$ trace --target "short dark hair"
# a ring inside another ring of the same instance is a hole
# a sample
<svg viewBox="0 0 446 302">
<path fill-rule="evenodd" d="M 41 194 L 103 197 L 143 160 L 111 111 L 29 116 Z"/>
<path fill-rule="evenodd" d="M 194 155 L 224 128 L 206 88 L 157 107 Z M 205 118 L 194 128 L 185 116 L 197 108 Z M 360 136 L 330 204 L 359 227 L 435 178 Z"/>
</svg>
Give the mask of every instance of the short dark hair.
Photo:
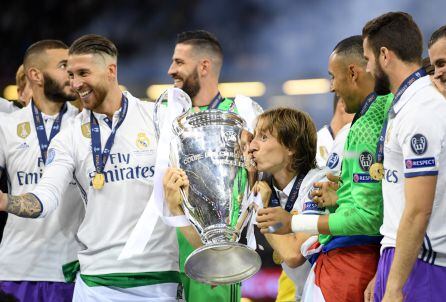
<svg viewBox="0 0 446 302">
<path fill-rule="evenodd" d="M 25 52 L 23 62 L 23 64 L 25 68 L 29 67 L 30 61 L 33 56 L 36 55 L 40 54 L 47 50 L 54 49 L 68 49 L 68 46 L 63 42 L 59 40 L 45 39 L 46 40 L 41 40 L 30 45 Z"/>
<path fill-rule="evenodd" d="M 198 49 L 210 51 L 220 57 L 220 59 L 223 59 L 223 53 L 222 48 L 220 43 L 214 34 L 204 30 L 195 30 L 193 31 L 186 31 L 179 34 L 177 36 L 176 44 L 188 44 L 198 48 Z"/>
<path fill-rule="evenodd" d="M 358 58 L 364 67 L 366 65 L 366 61 L 364 58 L 363 44 L 363 40 L 362 36 L 358 35 L 356 35 L 344 39 L 342 40 L 334 47 L 333 52 L 342 56 L 353 57 Z"/>
<path fill-rule="evenodd" d="M 378 57 L 381 47 L 385 47 L 394 52 L 401 61 L 416 63 L 421 63 L 421 58 L 423 49 L 422 42 L 422 34 L 418 26 L 414 21 L 411 15 L 404 12 L 389 12 L 367 22 L 362 31 L 362 35 L 364 39 L 368 38 L 368 42 L 375 56 Z"/>
<path fill-rule="evenodd" d="M 440 28 L 433 32 L 429 40 L 428 44 L 428 48 L 429 48 L 441 38 L 446 38 L 446 25 L 445 25 L 441 27 Z"/>
<path fill-rule="evenodd" d="M 354 36 L 352 36 L 340 41 L 333 49 L 333 52 L 341 55 L 348 56 L 354 56 L 360 58 L 364 60 L 364 48 L 362 45 L 362 36 L 358 35 Z"/>
<path fill-rule="evenodd" d="M 101 55 L 106 54 L 116 59 L 118 55 L 118 51 L 114 43 L 107 38 L 99 35 L 93 34 L 87 34 L 89 35 L 84 35 L 77 39 L 73 42 L 69 49 L 69 53 L 70 55 L 74 54 L 78 55 L 85 54 L 99 54 Z"/>
<path fill-rule="evenodd" d="M 290 150 L 294 152 L 291 163 L 293 170 L 306 174 L 310 170 L 316 167 L 317 131 L 314 123 L 308 114 L 300 110 L 288 108 L 277 108 L 268 110 L 258 116 L 258 121 L 264 122 L 261 130 L 268 130 L 271 134 L 276 130 L 278 142 Z"/>
</svg>

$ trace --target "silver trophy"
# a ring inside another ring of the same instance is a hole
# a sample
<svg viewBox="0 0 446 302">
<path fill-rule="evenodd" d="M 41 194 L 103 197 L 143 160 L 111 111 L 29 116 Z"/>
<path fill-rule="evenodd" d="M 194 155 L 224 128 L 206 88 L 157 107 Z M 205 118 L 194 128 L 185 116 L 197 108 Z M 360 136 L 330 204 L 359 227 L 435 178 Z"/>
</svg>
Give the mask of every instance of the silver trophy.
<svg viewBox="0 0 446 302">
<path fill-rule="evenodd" d="M 242 230 L 248 223 L 253 212 L 253 204 L 249 205 L 245 193 L 249 192 L 248 173 L 246 169 L 242 152 L 245 134 L 245 122 L 240 116 L 234 113 L 215 110 L 208 110 L 195 113 L 186 112 L 173 121 L 173 130 L 175 138 L 171 143 L 171 164 L 184 170 L 188 177 L 190 184 L 188 193 L 182 192 L 184 200 L 182 205 L 186 216 L 199 234 L 204 245 L 193 252 L 187 259 L 185 263 L 185 272 L 189 277 L 204 283 L 215 285 L 236 283 L 251 277 L 260 269 L 261 263 L 260 257 L 254 250 L 243 244 L 238 243 Z"/>
</svg>

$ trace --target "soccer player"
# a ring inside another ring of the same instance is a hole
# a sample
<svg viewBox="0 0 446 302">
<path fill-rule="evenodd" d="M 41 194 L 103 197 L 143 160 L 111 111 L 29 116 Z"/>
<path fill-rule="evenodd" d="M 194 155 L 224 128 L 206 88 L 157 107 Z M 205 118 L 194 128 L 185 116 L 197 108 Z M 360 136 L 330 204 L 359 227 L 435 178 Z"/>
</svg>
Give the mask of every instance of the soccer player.
<svg viewBox="0 0 446 302">
<path fill-rule="evenodd" d="M 383 129 L 377 154 L 383 159 L 383 173 L 384 222 L 380 230 L 383 236 L 382 245 L 375 286 L 375 301 L 443 301 L 446 294 L 446 288 L 442 283 L 446 278 L 446 254 L 444 218 L 446 213 L 445 194 L 444 187 L 445 179 L 440 167 L 446 160 L 444 145 L 446 138 L 446 102 L 430 80 L 421 66 L 422 44 L 422 35 L 417 25 L 409 14 L 401 12 L 390 12 L 368 22 L 363 29 L 364 47 L 364 54 L 368 62 L 366 67 L 376 78 L 376 88 L 391 91 L 395 96 L 387 118 L 387 125 Z M 431 58 L 435 64 L 436 59 Z"/>
<path fill-rule="evenodd" d="M 431 63 L 435 69 L 433 77 L 433 81 L 436 86 L 441 93 L 446 97 L 446 25 L 436 30 L 431 36 L 428 44 L 429 52 L 429 56 Z"/>
<path fill-rule="evenodd" d="M 44 174 L 38 186 L 30 193 L 19 195 L 0 195 L 0 209 L 25 217 L 46 217 L 61 203 L 61 194 L 67 185 L 67 181 L 74 175 L 86 205 L 86 214 L 77 235 L 84 248 L 78 254 L 80 271 L 77 275 L 73 301 L 154 301 L 176 301 L 179 281 L 178 268 L 178 251 L 175 232 L 161 221 L 155 212 L 153 216 L 157 221 L 152 237 L 143 253 L 130 259 L 118 261 L 118 257 L 147 202 L 152 191 L 156 148 L 155 128 L 152 118 L 153 104 L 142 102 L 127 92 L 121 92 L 117 79 L 117 49 L 111 41 L 104 37 L 96 35 L 86 35 L 79 38 L 70 46 L 67 67 L 70 83 L 81 99 L 84 109 L 74 120 L 72 124 L 53 139 L 48 152 L 49 156 Z"/>
<path fill-rule="evenodd" d="M 187 93 L 192 100 L 193 110 L 197 112 L 201 110 L 215 109 L 226 111 L 238 112 L 236 104 L 233 99 L 227 98 L 221 95 L 218 89 L 218 85 L 219 77 L 223 61 L 223 53 L 221 45 L 214 35 L 206 31 L 200 30 L 183 32 L 178 35 L 174 52 L 172 58 L 172 62 L 167 73 L 174 79 L 174 86 L 181 89 Z M 180 255 L 180 264 L 181 278 L 184 288 L 186 301 L 194 302 L 221 301 L 235 302 L 240 300 L 241 296 L 240 284 L 224 285 L 213 287 L 188 278 L 184 272 L 184 264 L 186 259 L 195 249 L 182 234 L 180 230 L 177 230 Z M 253 101 L 253 110 L 257 115 L 263 110 Z"/>
<path fill-rule="evenodd" d="M 267 111 L 259 116 L 253 139 L 250 144 L 250 153 L 258 171 L 270 173 L 271 177 L 269 181 L 258 181 L 252 190 L 256 193 L 260 193 L 265 207 L 280 207 L 289 212 L 293 210 L 302 213 L 323 213 L 323 209 L 311 206 L 307 196 L 312 189 L 315 178 L 320 181 L 320 175 L 324 176 L 326 172 L 316 167 L 315 161 L 316 149 L 316 131 L 315 126 L 310 117 L 301 111 L 285 108 L 280 108 Z M 293 295 L 285 301 L 300 301 L 306 279 L 310 270 L 310 266 L 299 252 L 300 246 L 309 236 L 305 234 L 295 234 L 285 235 L 265 234 L 266 239 L 274 250 L 273 260 L 277 263 L 282 265 L 283 271 L 293 282 Z M 283 289 L 284 276 L 279 281 L 279 290 L 277 300 L 284 299 L 279 297 L 281 284 Z"/>
<path fill-rule="evenodd" d="M 341 185 L 337 192 L 337 202 L 330 203 L 320 195 L 321 188 L 311 194 L 318 196 L 320 204 L 329 207 L 330 215 L 290 215 L 271 208 L 260 210 L 257 221 L 263 233 L 268 232 L 268 227 L 280 221 L 285 226 L 279 229 L 279 233 L 300 232 L 319 235 L 319 242 L 323 245 L 322 252 L 313 266 L 315 282 L 307 282 L 308 287 L 303 294 L 316 295 L 323 301 L 357 301 L 363 298 L 363 291 L 374 275 L 379 255 L 379 228 L 382 222 L 382 204 L 381 183 L 371 178 L 369 174 L 370 165 L 374 162 L 376 148 L 389 97 L 378 97 L 373 92 L 374 80 L 370 73 L 366 72 L 366 62 L 364 58 L 361 36 L 353 36 L 343 40 L 336 45 L 329 59 L 329 72 L 332 78 L 331 90 L 344 100 L 347 113 L 356 113 L 345 146 L 345 152 L 342 164 Z M 344 286 L 339 287 L 339 278 L 342 278 Z"/>
<path fill-rule="evenodd" d="M 47 147 L 61 129 L 67 128 L 79 111 L 67 102 L 76 99 L 76 94 L 70 86 L 66 68 L 69 48 L 62 42 L 57 40 L 42 40 L 31 45 L 27 50 L 24 57 L 24 68 L 29 78 L 33 97 L 31 103 L 24 109 L 2 116 L 0 126 L 0 173 L 7 174 L 10 194 L 17 195 L 34 190 L 40 180 L 46 161 L 51 161 L 54 154 Z M 78 190 L 69 176 L 63 183 L 65 189 L 60 191 L 60 207 L 45 219 L 33 220 L 9 214 L 0 248 L 0 287 L 4 292 L 12 294 L 22 301 L 72 301 L 74 283 L 65 283 L 62 266 L 77 259 L 77 252 L 81 247 L 76 238 L 77 231 L 84 214 L 84 207 Z M 9 204 L 11 212 L 18 210 L 17 205 Z"/>
<path fill-rule="evenodd" d="M 259 116 L 255 130 L 254 137 L 249 146 L 249 156 L 248 161 L 253 161 L 258 171 L 271 173 L 272 177 L 270 182 L 258 180 L 253 189 L 256 194 L 260 193 L 265 206 L 275 206 L 284 208 L 287 212 L 297 208 L 301 212 L 315 212 L 321 210 L 310 206 L 303 208 L 300 201 L 306 199 L 313 186 L 314 178 L 321 170 L 316 167 L 315 157 L 316 151 L 316 128 L 310 117 L 305 113 L 297 110 L 285 108 L 276 108 L 263 113 Z M 293 235 L 281 235 L 267 234 L 266 238 L 273 248 L 284 269 L 297 286 L 297 299 L 301 296 L 304 282 L 308 274 L 310 266 L 294 269 L 306 260 L 298 252 L 301 243 L 310 237 L 306 234 Z M 179 188 L 183 186 L 187 192 L 188 181 L 186 174 L 180 169 L 169 169 L 164 178 L 164 187 L 166 199 L 170 210 L 174 215 L 183 215 L 180 199 Z M 187 227 L 187 238 L 195 243 L 199 242 L 198 236 L 192 227 Z"/>
<path fill-rule="evenodd" d="M 350 125 L 354 115 L 345 112 L 345 106 L 344 101 L 334 94 L 333 100 L 334 110 L 333 108 L 334 113 L 329 125 L 323 126 L 317 133 L 317 143 L 316 162 L 319 167 L 327 167 L 331 171 L 326 171 L 328 174 L 328 180 L 337 181 L 337 175 L 341 168 L 344 147 L 347 136 L 350 129 Z M 294 282 L 290 280 L 284 270 L 283 270 L 279 278 L 278 285 L 278 294 L 275 301 L 291 301 L 295 299 L 300 299 L 302 292 L 304 279 L 299 283 L 301 283 L 296 292 L 296 287 Z M 309 274 L 301 274 L 300 279 L 304 275 L 305 277 Z M 318 181 L 325 178 L 320 179 L 315 179 Z"/>
</svg>

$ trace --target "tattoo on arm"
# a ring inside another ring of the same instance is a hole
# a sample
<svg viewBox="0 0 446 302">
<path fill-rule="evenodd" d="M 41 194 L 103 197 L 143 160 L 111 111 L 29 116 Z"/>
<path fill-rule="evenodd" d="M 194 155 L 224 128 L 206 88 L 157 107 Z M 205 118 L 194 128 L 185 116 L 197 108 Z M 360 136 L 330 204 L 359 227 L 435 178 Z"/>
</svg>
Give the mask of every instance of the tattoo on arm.
<svg viewBox="0 0 446 302">
<path fill-rule="evenodd" d="M 7 198 L 8 200 L 6 210 L 9 213 L 11 213 L 21 217 L 30 218 L 35 218 L 39 216 L 42 212 L 42 208 L 40 203 L 36 196 L 30 193 L 26 194 L 15 196 L 7 194 Z"/>
</svg>

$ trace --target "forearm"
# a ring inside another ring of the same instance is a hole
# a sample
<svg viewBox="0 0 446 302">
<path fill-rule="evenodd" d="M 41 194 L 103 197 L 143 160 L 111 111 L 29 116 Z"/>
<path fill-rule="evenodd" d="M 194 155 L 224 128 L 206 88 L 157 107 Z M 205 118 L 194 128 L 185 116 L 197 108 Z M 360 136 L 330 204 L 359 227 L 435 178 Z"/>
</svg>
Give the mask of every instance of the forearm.
<svg viewBox="0 0 446 302">
<path fill-rule="evenodd" d="M 361 194 L 343 193 L 341 198 L 337 201 L 340 201 L 340 205 L 336 208 L 335 212 L 328 215 L 321 215 L 317 221 L 317 231 L 319 234 L 340 236 L 363 235 L 378 235 L 380 226 L 382 225 L 382 203 L 381 186 L 374 186 L 371 188 L 363 188 L 363 193 Z"/>
<path fill-rule="evenodd" d="M 179 229 L 180 231 L 185 237 L 191 245 L 195 248 L 197 248 L 203 245 L 203 244 L 199 235 L 196 230 L 193 226 L 187 226 L 185 227 L 180 227 Z"/>
<path fill-rule="evenodd" d="M 2 193 L 2 197 L 6 212 L 22 217 L 27 218 L 35 218 L 39 217 L 42 211 L 42 206 L 40 202 L 36 196 L 29 193 L 21 195 L 16 196 Z"/>
<path fill-rule="evenodd" d="M 364 209 L 354 208 L 350 208 L 345 211 L 333 213 L 329 215 L 325 227 L 323 234 L 338 236 L 368 235 L 370 236 L 379 235 L 379 229 L 382 224 L 382 212 L 369 212 Z"/>
<path fill-rule="evenodd" d="M 284 261 L 289 267 L 294 268 L 304 263 L 306 259 L 303 256 L 300 251 L 300 247 L 303 242 L 309 237 L 309 235 L 304 234 L 305 238 L 298 237 L 301 239 L 299 240 L 297 239 L 295 234 L 285 235 L 265 234 L 265 237 L 273 249 L 278 252 L 281 257 Z"/>
</svg>

